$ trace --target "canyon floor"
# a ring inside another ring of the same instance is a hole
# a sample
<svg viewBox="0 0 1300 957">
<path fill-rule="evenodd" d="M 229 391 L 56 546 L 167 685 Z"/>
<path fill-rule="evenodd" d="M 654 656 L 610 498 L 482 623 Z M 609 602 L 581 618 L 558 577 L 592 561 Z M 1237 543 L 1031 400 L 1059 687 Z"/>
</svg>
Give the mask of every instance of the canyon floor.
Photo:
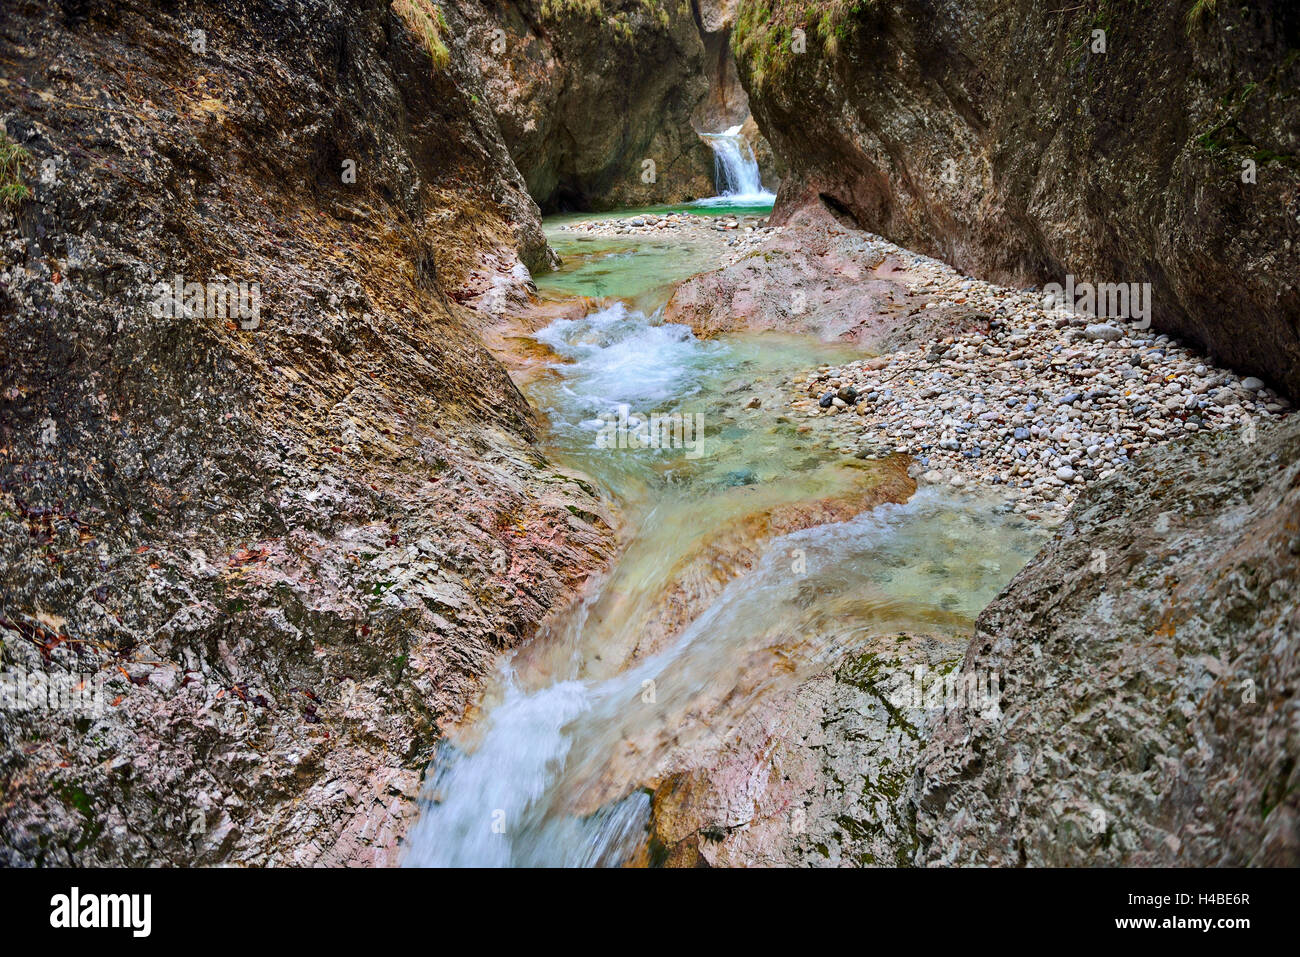
<svg viewBox="0 0 1300 957">
<path fill-rule="evenodd" d="M 46 867 L 988 865 L 1294 865 L 1300 862 L 1300 420 L 1291 411 L 1300 391 L 1300 11 L 1287 1 L 1045 5 L 1031 0 L 697 0 L 683 5 L 651 0 L 222 0 L 11 0 L 0 9 L 0 865 Z M 1054 286 L 1110 288 L 1104 316 L 1063 308 Z M 49 685 L 96 694 L 85 708 L 43 696 Z"/>
<path fill-rule="evenodd" d="M 755 865 L 1274 862 L 1291 859 L 1292 797 L 1260 821 L 1234 809 L 1224 835 L 1197 825 L 1211 813 L 1185 789 L 1203 786 L 1223 799 L 1239 772 L 1234 749 L 1249 745 L 1261 786 L 1289 795 L 1284 754 L 1294 743 L 1294 717 L 1241 690 L 1265 682 L 1269 701 L 1287 700 L 1295 657 L 1261 657 L 1260 633 L 1294 624 L 1295 434 L 1285 397 L 1135 323 L 1075 314 L 1044 302 L 1041 290 L 1000 288 L 820 215 L 776 228 L 760 216 L 636 211 L 552 222 L 547 234 L 568 262 L 555 277 L 539 276 L 540 301 L 504 319 L 491 341 L 546 422 L 553 455 L 592 478 L 621 518 L 619 556 L 579 602 L 550 616 L 536 639 L 510 656 L 431 766 L 422 818 L 409 837 L 408 863 Z M 706 425 L 698 459 L 648 444 L 603 449 L 593 436 L 623 403 L 632 431 L 656 412 L 698 414 Z M 977 800 L 967 781 L 976 735 L 1008 753 Z M 1213 564 L 1203 558 L 1222 528 L 1250 518 L 1251 541 Z M 1195 744 L 1199 760 L 1175 759 L 1176 791 L 1161 782 L 1172 765 L 1128 756 L 1155 743 L 1170 758 Z M 1247 602 L 1239 619 L 1206 629 L 1223 600 Z M 1122 516 L 1132 508 L 1166 516 L 1131 527 Z M 1046 723 L 1045 714 L 1080 710 L 1093 718 Z M 1254 461 L 1255 482 L 1232 480 L 1242 461 Z M 972 819 L 970 809 L 992 799 L 1012 802 Z M 1184 485 L 1142 478 L 1182 469 Z M 1252 573 L 1247 593 L 1231 597 L 1244 568 Z M 1017 814 L 1019 801 L 1040 804 L 1034 819 Z M 689 249 L 686 263 L 672 263 L 670 248 Z M 505 830 L 483 826 L 490 807 Z M 1066 682 L 1042 668 L 1069 668 Z"/>
</svg>

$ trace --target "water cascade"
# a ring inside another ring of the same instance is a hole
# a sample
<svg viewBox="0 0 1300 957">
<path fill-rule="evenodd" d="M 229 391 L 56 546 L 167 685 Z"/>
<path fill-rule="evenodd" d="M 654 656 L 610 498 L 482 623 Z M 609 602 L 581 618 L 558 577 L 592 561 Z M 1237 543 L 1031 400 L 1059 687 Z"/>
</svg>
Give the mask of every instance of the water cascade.
<svg viewBox="0 0 1300 957">
<path fill-rule="evenodd" d="M 715 155 L 715 185 L 718 191 L 718 199 L 725 199 L 729 202 L 770 203 L 774 200 L 774 194 L 764 190 L 754 152 L 747 139 L 742 135 L 740 126 L 735 126 L 719 133 L 700 134 L 713 150 Z"/>
</svg>

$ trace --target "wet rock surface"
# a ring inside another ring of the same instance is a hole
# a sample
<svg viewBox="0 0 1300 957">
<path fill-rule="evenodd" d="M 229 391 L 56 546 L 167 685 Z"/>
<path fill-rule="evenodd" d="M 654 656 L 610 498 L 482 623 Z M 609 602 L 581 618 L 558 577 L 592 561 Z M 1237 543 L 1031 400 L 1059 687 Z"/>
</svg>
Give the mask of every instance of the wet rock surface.
<svg viewBox="0 0 1300 957">
<path fill-rule="evenodd" d="M 0 90 L 7 133 L 32 154 L 31 198 L 0 212 L 0 646 L 5 668 L 84 678 L 103 692 L 102 709 L 0 708 L 0 861 L 11 864 L 393 864 L 442 721 L 457 716 L 495 659 L 602 566 L 612 547 L 609 518 L 587 482 L 552 467 L 533 449 L 534 424 L 526 402 L 472 332 L 485 318 L 465 305 L 491 287 L 519 289 L 521 260 L 545 260 L 540 222 L 462 56 L 439 68 L 388 6 L 302 3 L 292 19 L 275 3 L 6 5 L 0 15 Z M 260 286 L 259 315 L 216 310 L 201 294 L 159 316 L 155 283 L 245 281 Z M 355 159 L 355 183 L 340 177 Z"/>
<path fill-rule="evenodd" d="M 506 58 L 493 64 L 494 22 L 472 4 L 449 6 L 444 63 L 383 3 L 128 3 L 6 6 L 0 13 L 0 107 L 6 133 L 30 154 L 31 197 L 0 207 L 0 650 L 3 666 L 91 687 L 103 696 L 88 708 L 0 707 L 0 861 L 10 864 L 395 864 L 433 748 L 496 662 L 605 565 L 616 524 L 588 480 L 555 467 L 537 451 L 535 416 L 478 334 L 509 355 L 533 268 L 551 263 L 535 205 L 641 203 L 711 191 L 704 148 L 682 125 L 703 89 L 688 21 L 654 4 L 510 6 Z M 755 96 L 792 165 L 777 228 L 757 219 L 650 215 L 585 230 L 601 236 L 707 230 L 731 261 L 682 287 L 668 311 L 703 335 L 745 329 L 806 332 L 888 354 L 796 376 L 796 410 L 848 457 L 916 453 L 922 482 L 1015 486 L 1062 528 L 980 617 L 970 644 L 951 635 L 885 635 L 757 705 L 702 760 L 658 767 L 647 864 L 1268 864 L 1300 863 L 1296 638 L 1300 527 L 1300 429 L 1269 384 L 1295 389 L 1293 147 L 1287 121 L 1295 58 L 1261 68 L 1246 47 L 1293 42 L 1296 20 L 1271 2 L 1248 21 L 1225 7 L 1219 34 L 1175 17 L 1141 38 L 1117 21 L 1109 42 L 1171 43 L 1175 58 L 1125 57 L 1112 77 L 1081 48 L 1026 49 L 1045 15 L 1068 43 L 1085 14 L 944 3 L 913 17 L 909 3 L 860 6 L 846 61 L 815 45 L 801 79 Z M 884 488 L 760 510 L 692 551 L 615 658 L 644 659 L 752 567 L 772 536 L 845 517 L 915 490 L 901 465 Z M 1261 378 L 1239 376 L 1159 335 L 1041 309 L 1032 290 L 998 290 L 854 228 L 865 224 L 991 276 L 1051 278 L 1068 269 L 1119 280 L 1152 263 L 1157 322 Z M 917 666 L 945 672 L 1001 679 L 997 708 L 902 705 L 882 678 Z M 1041 57 L 1034 103 L 1076 103 L 1082 82 L 1099 83 L 1098 108 L 1045 147 L 1015 134 L 1023 75 Z M 773 388 L 730 399 L 748 417 L 779 415 Z M 257 313 L 224 308 L 226 282 L 258 285 Z M 703 10 L 715 54 L 735 15 L 724 3 Z M 612 763 L 602 798 L 621 794 L 645 762 Z M 1186 108 L 1129 114 L 1155 88 Z M 1078 163 L 1096 152 L 1142 157 L 1135 165 Z M 1241 158 L 1258 160 L 1259 183 L 1237 187 Z M 160 313 L 155 304 L 179 276 L 179 304 Z M 1086 165 L 1078 195 L 1058 186 Z M 516 356 L 525 371 L 547 354 Z"/>
<path fill-rule="evenodd" d="M 1129 466 L 1085 489 L 1053 539 L 980 615 L 959 667 L 949 673 L 954 687 L 997 687 L 996 700 L 903 698 L 887 674 L 917 667 L 950 669 L 963 644 L 904 636 L 875 644 L 754 710 L 728 741 L 716 766 L 689 769 L 664 781 L 656 795 L 649 861 L 671 865 L 886 864 L 1012 866 L 1294 866 L 1300 859 L 1295 755 L 1300 749 L 1297 710 L 1300 542 L 1300 424 L 1293 420 L 1263 428 L 1253 444 L 1232 433 L 1200 434 L 1145 451 Z"/>
<path fill-rule="evenodd" d="M 655 790 L 648 861 L 666 866 L 908 866 L 917 845 L 911 807 L 901 797 L 907 793 L 929 716 L 924 707 L 896 704 L 888 673 L 916 669 L 943 670 L 960 661 L 964 643 L 950 638 L 901 634 L 879 638 L 838 665 L 800 684 L 790 693 L 765 699 L 748 714 L 705 772 L 694 770 L 673 775 Z"/>
<path fill-rule="evenodd" d="M 755 510 L 743 515 L 721 532 L 697 543 L 695 549 L 680 557 L 665 588 L 634 617 L 628 617 L 628 625 L 618 641 L 609 643 L 608 657 L 628 664 L 664 650 L 672 638 L 706 611 L 728 583 L 751 570 L 774 539 L 797 530 L 842 521 L 887 502 L 905 502 L 915 490 L 915 482 L 907 476 L 904 457 L 899 457 L 861 465 L 862 486 L 842 495 Z M 739 475 L 737 485 L 753 483 L 751 476 Z"/>
<path fill-rule="evenodd" d="M 677 866 L 925 864 L 1034 865 L 1290 864 L 1297 859 L 1294 789 L 1296 649 L 1300 430 L 1287 402 L 1257 378 L 1221 369 L 1165 334 L 1057 308 L 1038 291 L 1000 288 L 866 234 L 830 237 L 835 255 L 896 263 L 892 296 L 910 305 L 911 342 L 897 351 L 793 376 L 791 411 L 848 454 L 912 453 L 920 485 L 941 483 L 963 496 L 982 486 L 1003 489 L 1006 509 L 1059 526 L 1056 536 L 981 615 L 971 642 L 924 635 L 874 640 L 816 676 L 755 706 L 712 757 L 667 776 L 656 789 L 646 862 Z M 958 687 L 998 686 L 997 707 L 899 702 L 891 677 L 917 666 L 949 674 Z M 809 230 L 800 222 L 770 232 L 758 253 L 802 247 Z M 948 336 L 928 324 L 940 309 L 980 318 Z M 814 328 L 836 314 L 834 304 L 793 322 Z M 684 285 L 718 291 L 727 268 Z"/>
</svg>

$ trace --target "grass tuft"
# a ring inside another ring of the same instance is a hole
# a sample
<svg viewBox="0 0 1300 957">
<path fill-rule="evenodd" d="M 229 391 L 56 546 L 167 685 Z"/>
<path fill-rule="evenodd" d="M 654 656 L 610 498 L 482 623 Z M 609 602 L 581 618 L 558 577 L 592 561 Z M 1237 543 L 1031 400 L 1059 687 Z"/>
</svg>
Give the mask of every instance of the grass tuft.
<svg viewBox="0 0 1300 957">
<path fill-rule="evenodd" d="M 759 88 L 777 79 L 790 70 L 800 55 L 813 55 L 813 48 L 819 39 L 826 58 L 835 58 L 855 27 L 855 17 L 877 7 L 878 0 L 741 0 L 731 41 L 733 53 L 746 63 L 753 83 Z M 800 40 L 804 48 L 802 53 L 795 48 L 796 29 L 804 32 Z"/>
<path fill-rule="evenodd" d="M 1218 0 L 1196 0 L 1186 14 L 1186 26 L 1189 33 L 1206 22 L 1215 14 Z"/>
<path fill-rule="evenodd" d="M 448 32 L 448 26 L 440 7 L 427 0 L 393 0 L 392 9 L 418 38 L 429 54 L 434 65 L 439 70 L 444 69 L 450 64 L 450 53 L 443 36 Z"/>
<path fill-rule="evenodd" d="M 31 190 L 22 182 L 23 170 L 31 165 L 32 159 L 30 152 L 17 144 L 4 131 L 0 129 L 0 205 L 15 209 L 21 201 L 30 198 Z"/>
</svg>

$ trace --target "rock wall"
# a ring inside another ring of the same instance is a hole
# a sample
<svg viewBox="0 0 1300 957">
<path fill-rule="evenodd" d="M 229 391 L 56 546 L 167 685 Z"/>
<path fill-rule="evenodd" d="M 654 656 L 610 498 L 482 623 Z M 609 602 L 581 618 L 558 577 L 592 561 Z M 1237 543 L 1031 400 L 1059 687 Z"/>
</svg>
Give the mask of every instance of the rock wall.
<svg viewBox="0 0 1300 957">
<path fill-rule="evenodd" d="M 785 165 L 773 152 L 752 114 L 747 92 L 740 78 L 731 44 L 738 6 L 737 0 L 692 0 L 692 6 L 705 52 L 704 67 L 708 82 L 708 94 L 696 109 L 692 120 L 696 129 L 705 132 L 719 132 L 739 126 L 754 152 L 764 187 L 772 191 L 777 190 Z"/>
<path fill-rule="evenodd" d="M 225 0 L 221 2 L 116 2 L 6 3 L 0 13 L 0 116 L 11 140 L 30 154 L 23 175 L 32 195 L 0 206 L 0 653 L 7 673 L 22 668 L 103 688 L 101 708 L 0 707 L 0 863 L 59 865 L 392 863 L 442 719 L 457 715 L 501 649 L 520 641 L 610 553 L 610 525 L 589 485 L 552 467 L 532 446 L 531 411 L 474 333 L 486 317 L 467 306 L 519 294 L 524 266 L 547 259 L 537 214 L 486 106 L 477 72 L 452 34 L 441 58 L 384 2 Z M 261 308 L 238 313 L 221 295 L 223 281 L 256 283 Z M 202 287 L 174 307 L 165 294 L 177 277 Z"/>
<path fill-rule="evenodd" d="M 714 194 L 712 152 L 695 133 L 690 117 L 707 94 L 703 47 L 688 4 L 670 0 L 456 0 L 470 50 L 485 80 L 486 95 L 511 153 L 534 196 L 545 211 L 598 209 L 681 202 Z"/>
<path fill-rule="evenodd" d="M 962 671 L 999 674 L 1007 692 L 996 717 L 961 708 L 942 717 L 920 758 L 915 799 L 921 862 L 999 865 L 1294 866 L 1300 861 L 1300 724 L 1296 693 L 1300 690 L 1300 422 L 1259 431 L 1208 435 L 1154 449 L 1081 496 L 1057 536 L 980 616 Z"/>
<path fill-rule="evenodd" d="M 1300 8 L 1285 0 L 1209 4 L 1187 0 L 1091 0 L 1067 5 L 1029 0 L 741 0 L 732 42 L 754 114 L 791 173 L 783 180 L 773 221 L 781 222 L 799 208 L 821 201 L 866 228 L 982 277 L 1017 284 L 1065 281 L 1151 283 L 1155 327 L 1195 342 L 1223 363 L 1258 374 L 1296 398 L 1300 390 Z"/>
<path fill-rule="evenodd" d="M 709 80 L 708 94 L 696 110 L 695 121 L 696 127 L 707 132 L 717 132 L 745 123 L 750 116 L 748 96 L 741 82 L 730 47 L 730 38 L 735 19 L 736 0 L 693 0 L 692 6 L 705 52 L 704 68 Z"/>
</svg>

